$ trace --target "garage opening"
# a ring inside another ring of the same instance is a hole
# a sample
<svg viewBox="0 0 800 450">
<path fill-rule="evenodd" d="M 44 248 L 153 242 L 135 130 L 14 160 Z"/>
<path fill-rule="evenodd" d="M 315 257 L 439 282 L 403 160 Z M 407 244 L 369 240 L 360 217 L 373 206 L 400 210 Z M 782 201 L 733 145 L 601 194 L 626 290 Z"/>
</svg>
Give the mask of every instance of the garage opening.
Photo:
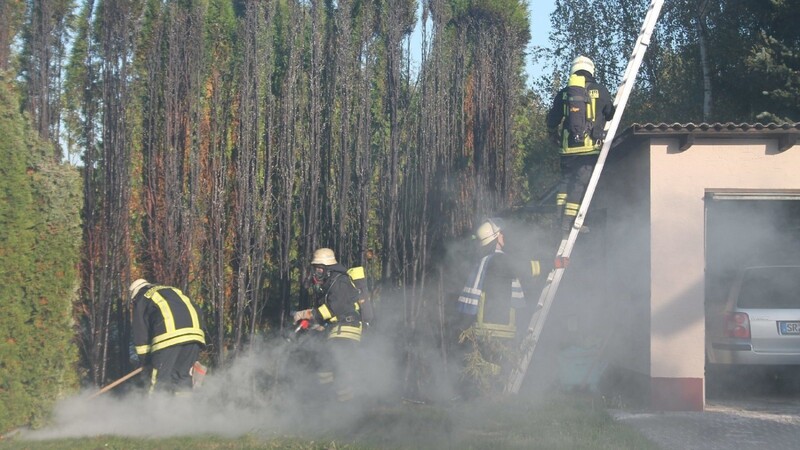
<svg viewBox="0 0 800 450">
<path fill-rule="evenodd" d="M 740 273 L 748 267 L 800 265 L 800 191 L 760 191 L 708 190 L 705 196 L 705 302 L 706 324 L 706 385 L 708 397 L 730 394 L 748 386 L 758 390 L 754 393 L 771 393 L 784 388 L 781 382 L 796 378 L 796 366 L 792 368 L 781 367 L 779 358 L 767 364 L 744 364 L 740 361 L 730 359 L 732 355 L 742 355 L 746 352 L 747 340 L 719 339 L 720 334 L 732 334 L 721 330 L 738 326 L 734 321 L 742 318 L 723 318 L 725 305 L 732 287 L 736 285 Z M 792 381 L 792 391 L 800 390 L 797 382 Z M 787 380 L 780 380 L 783 373 Z M 797 340 L 800 351 L 800 335 Z M 777 322 L 769 324 L 777 326 Z"/>
</svg>

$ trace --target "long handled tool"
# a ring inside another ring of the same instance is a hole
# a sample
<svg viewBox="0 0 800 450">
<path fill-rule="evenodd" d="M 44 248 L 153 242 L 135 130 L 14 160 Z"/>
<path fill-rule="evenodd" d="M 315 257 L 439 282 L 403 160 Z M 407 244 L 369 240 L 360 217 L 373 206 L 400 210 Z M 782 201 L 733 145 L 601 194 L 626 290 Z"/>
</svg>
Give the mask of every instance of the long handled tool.
<svg viewBox="0 0 800 450">
<path fill-rule="evenodd" d="M 139 367 L 126 375 L 100 389 L 99 391 L 94 393 L 87 398 L 91 399 L 94 398 L 106 392 L 123 383 L 134 376 L 143 371 L 143 367 Z"/>
</svg>

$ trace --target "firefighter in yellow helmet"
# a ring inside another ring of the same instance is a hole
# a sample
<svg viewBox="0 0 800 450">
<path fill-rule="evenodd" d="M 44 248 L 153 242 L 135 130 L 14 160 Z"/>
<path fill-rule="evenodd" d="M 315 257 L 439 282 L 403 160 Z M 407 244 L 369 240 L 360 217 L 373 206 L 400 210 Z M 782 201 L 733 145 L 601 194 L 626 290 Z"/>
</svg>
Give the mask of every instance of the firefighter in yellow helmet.
<svg viewBox="0 0 800 450">
<path fill-rule="evenodd" d="M 360 295 L 344 266 L 337 262 L 334 252 L 329 248 L 320 248 L 314 252 L 311 264 L 313 286 L 320 299 L 317 307 L 296 312 L 293 317 L 295 324 L 304 320 L 309 320 L 319 325 L 324 325 L 327 333 L 327 345 L 321 361 L 322 367 L 318 373 L 320 385 L 329 386 L 338 401 L 345 402 L 353 399 L 354 372 L 358 359 L 358 354 L 362 333 L 362 323 L 357 307 Z"/>
<path fill-rule="evenodd" d="M 459 333 L 459 344 L 456 351 L 462 352 L 463 362 L 459 396 L 470 398 L 482 392 L 498 389 L 502 381 L 502 370 L 508 367 L 509 357 L 517 338 L 517 309 L 527 306 L 517 269 L 504 251 L 506 245 L 505 224 L 500 218 L 488 218 L 476 229 L 475 238 L 479 244 L 478 257 L 457 300 L 456 328 Z M 532 276 L 537 276 L 541 273 L 539 261 L 532 261 Z"/>
<path fill-rule="evenodd" d="M 201 347 L 205 345 L 205 327 L 202 312 L 182 291 L 174 287 L 151 284 L 146 279 L 138 279 L 131 283 L 129 290 L 133 304 L 133 343 L 140 362 L 150 368 L 150 390 L 161 390 L 178 394 L 190 392 L 192 388 L 191 368 L 198 359 Z"/>
<path fill-rule="evenodd" d="M 514 315 L 514 308 L 524 306 L 524 295 L 519 279 L 506 254 L 503 250 L 505 246 L 504 224 L 502 220 L 497 218 L 490 218 L 483 222 L 477 230 L 475 236 L 480 245 L 479 258 L 458 299 L 458 311 L 469 318 L 473 327 L 485 335 L 513 340 L 516 334 Z"/>
<path fill-rule="evenodd" d="M 565 233 L 569 231 L 577 214 L 599 154 L 605 137 L 605 123 L 612 119 L 615 109 L 611 96 L 607 89 L 594 79 L 595 65 L 590 59 L 584 56 L 578 56 L 572 62 L 568 84 L 556 94 L 546 119 L 546 124 L 552 140 L 559 148 L 562 177 L 556 196 L 557 209 L 562 216 L 561 227 Z"/>
</svg>

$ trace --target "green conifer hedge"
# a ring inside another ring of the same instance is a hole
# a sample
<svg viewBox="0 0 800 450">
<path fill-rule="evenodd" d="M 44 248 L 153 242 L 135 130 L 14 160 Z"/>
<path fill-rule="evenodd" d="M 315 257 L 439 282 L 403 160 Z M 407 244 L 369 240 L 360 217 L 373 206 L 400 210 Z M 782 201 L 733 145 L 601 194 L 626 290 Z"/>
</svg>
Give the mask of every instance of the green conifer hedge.
<svg viewBox="0 0 800 450">
<path fill-rule="evenodd" d="M 78 283 L 79 246 L 81 241 L 80 218 L 81 194 L 79 173 L 75 167 L 55 162 L 52 158 L 53 152 L 37 138 L 25 117 L 20 113 L 19 100 L 12 83 L 0 76 L 0 199 L 0 406 L 0 433 L 24 424 L 39 425 L 56 400 L 77 385 L 77 350 L 73 339 L 72 306 L 77 293 Z"/>
</svg>

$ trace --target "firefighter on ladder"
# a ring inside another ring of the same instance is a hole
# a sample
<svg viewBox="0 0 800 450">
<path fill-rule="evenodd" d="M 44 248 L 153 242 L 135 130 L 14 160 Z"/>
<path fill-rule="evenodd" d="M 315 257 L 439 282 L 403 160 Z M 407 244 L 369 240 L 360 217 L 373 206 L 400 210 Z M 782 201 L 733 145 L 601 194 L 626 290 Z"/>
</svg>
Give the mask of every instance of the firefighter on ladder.
<svg viewBox="0 0 800 450">
<path fill-rule="evenodd" d="M 559 146 L 562 179 L 556 195 L 556 206 L 562 218 L 561 229 L 564 234 L 568 233 L 574 222 L 600 152 L 605 134 L 605 124 L 612 119 L 615 108 L 609 91 L 594 79 L 595 64 L 586 56 L 577 56 L 572 63 L 568 85 L 557 93 L 546 118 L 546 124 L 552 141 Z M 561 134 L 557 129 L 561 125 Z M 581 230 L 588 231 L 588 227 Z"/>
<path fill-rule="evenodd" d="M 146 279 L 137 279 L 130 285 L 129 290 L 133 304 L 133 342 L 135 351 L 141 364 L 150 368 L 150 393 L 154 390 L 165 391 L 178 395 L 190 393 L 193 387 L 192 371 L 199 356 L 201 347 L 205 345 L 205 327 L 201 310 L 180 290 L 174 287 L 150 284 Z"/>
<path fill-rule="evenodd" d="M 521 283 L 516 271 L 504 250 L 505 245 L 504 224 L 500 218 L 488 218 L 477 228 L 475 237 L 480 245 L 479 257 L 457 301 L 459 345 L 463 362 L 459 396 L 467 398 L 473 397 L 480 391 L 490 392 L 498 388 L 502 379 L 501 372 L 508 364 L 517 337 L 516 310 L 525 306 L 525 298 Z M 532 276 L 537 277 L 543 270 L 539 261 L 531 261 Z"/>
<path fill-rule="evenodd" d="M 327 390 L 332 389 L 338 402 L 348 402 L 353 399 L 354 371 L 358 366 L 359 358 L 358 353 L 362 335 L 362 324 L 358 308 L 360 294 L 343 265 L 338 263 L 332 250 L 328 248 L 320 248 L 315 251 L 311 262 L 313 286 L 322 299 L 320 306 L 296 312 L 293 317 L 295 323 L 306 321 L 312 321 L 318 326 L 324 325 L 328 333 L 326 350 L 322 356 L 321 367 L 317 374 L 320 385 Z"/>
</svg>

